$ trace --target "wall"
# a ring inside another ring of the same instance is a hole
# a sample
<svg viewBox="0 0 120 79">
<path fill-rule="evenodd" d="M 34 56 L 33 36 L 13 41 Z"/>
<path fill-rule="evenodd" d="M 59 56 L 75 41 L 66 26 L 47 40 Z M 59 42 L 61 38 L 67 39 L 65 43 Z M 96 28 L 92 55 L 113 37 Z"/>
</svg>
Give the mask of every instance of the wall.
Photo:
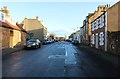
<svg viewBox="0 0 120 79">
<path fill-rule="evenodd" d="M 21 31 L 15 30 L 13 32 L 13 47 L 20 43 L 21 41 Z"/>
<path fill-rule="evenodd" d="M 118 7 L 118 15 L 119 13 L 118 17 L 118 21 L 120 21 L 120 2 L 119 0 Z M 120 32 L 120 22 L 118 22 L 118 28 Z"/>
<path fill-rule="evenodd" d="M 118 2 L 111 7 L 107 10 L 107 24 L 108 38 L 108 51 L 117 54 L 115 53 L 120 53 L 120 1 Z"/>
<path fill-rule="evenodd" d="M 21 32 L 21 43 L 23 46 L 26 42 L 26 33 L 25 32 Z"/>
<path fill-rule="evenodd" d="M 33 37 L 31 38 L 38 38 L 39 40 L 43 40 L 44 38 L 43 28 L 44 28 L 40 21 L 37 19 L 28 19 L 27 18 L 23 21 L 24 27 L 24 29 L 29 33 L 33 33 Z"/>
<path fill-rule="evenodd" d="M 2 27 L 0 25 L 0 54 L 2 51 Z"/>
<path fill-rule="evenodd" d="M 7 28 L 0 27 L 0 28 L 2 31 L 2 36 L 1 34 L 2 40 L 2 49 L 7 48 L 9 48 L 9 38 L 10 40 L 9 35 L 9 29 Z"/>
<path fill-rule="evenodd" d="M 118 3 L 114 5 L 107 10 L 107 28 L 109 32 L 113 31 L 111 32 L 115 31 L 118 31 Z"/>
</svg>

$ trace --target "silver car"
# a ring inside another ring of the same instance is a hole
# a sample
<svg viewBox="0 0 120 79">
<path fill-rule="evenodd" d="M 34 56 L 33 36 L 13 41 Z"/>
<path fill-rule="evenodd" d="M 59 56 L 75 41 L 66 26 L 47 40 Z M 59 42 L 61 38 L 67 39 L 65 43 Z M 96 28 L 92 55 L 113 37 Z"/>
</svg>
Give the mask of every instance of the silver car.
<svg viewBox="0 0 120 79">
<path fill-rule="evenodd" d="M 27 41 L 25 47 L 26 48 L 40 48 L 41 47 L 41 43 L 39 39 L 31 39 Z"/>
</svg>

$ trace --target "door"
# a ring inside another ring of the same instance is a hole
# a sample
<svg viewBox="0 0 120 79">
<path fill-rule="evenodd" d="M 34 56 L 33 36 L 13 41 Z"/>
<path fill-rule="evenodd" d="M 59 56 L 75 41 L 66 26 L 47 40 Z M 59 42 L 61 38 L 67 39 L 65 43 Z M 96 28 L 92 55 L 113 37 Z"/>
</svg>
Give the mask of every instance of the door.
<svg viewBox="0 0 120 79">
<path fill-rule="evenodd" d="M 95 46 L 97 49 L 98 47 L 98 33 L 96 33 L 96 37 L 95 41 L 96 39 Z"/>
<path fill-rule="evenodd" d="M 13 48 L 13 32 L 14 31 L 10 30 L 10 48 Z"/>
</svg>

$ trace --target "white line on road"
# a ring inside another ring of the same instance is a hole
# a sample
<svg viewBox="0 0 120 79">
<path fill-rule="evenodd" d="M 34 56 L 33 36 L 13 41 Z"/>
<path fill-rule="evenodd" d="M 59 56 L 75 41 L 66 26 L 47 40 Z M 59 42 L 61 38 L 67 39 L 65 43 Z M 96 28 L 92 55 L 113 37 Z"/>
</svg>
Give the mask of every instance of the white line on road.
<svg viewBox="0 0 120 79">
<path fill-rule="evenodd" d="M 65 45 L 65 56 L 67 56 L 67 52 L 66 47 Z"/>
<path fill-rule="evenodd" d="M 77 53 L 75 49 L 74 49 L 72 45 L 71 44 L 72 50 L 75 52 L 73 53 Z"/>
<path fill-rule="evenodd" d="M 74 51 L 72 47 L 71 46 L 67 46 L 66 44 L 65 49 L 65 64 L 76 64 L 76 62 L 77 64 L 76 59 L 74 55 Z M 69 54 L 68 55 L 68 53 L 69 53 Z"/>
</svg>

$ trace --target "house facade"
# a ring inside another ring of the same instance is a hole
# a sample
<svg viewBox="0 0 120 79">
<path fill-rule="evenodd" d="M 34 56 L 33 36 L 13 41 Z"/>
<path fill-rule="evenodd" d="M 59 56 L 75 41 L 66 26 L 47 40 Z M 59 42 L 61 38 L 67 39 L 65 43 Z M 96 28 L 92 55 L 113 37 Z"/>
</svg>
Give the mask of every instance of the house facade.
<svg viewBox="0 0 120 79">
<path fill-rule="evenodd" d="M 81 27 L 80 28 L 80 43 L 83 44 L 84 42 L 84 35 L 83 30 L 84 30 L 83 26 Z"/>
<path fill-rule="evenodd" d="M 115 53 L 119 53 L 120 55 L 120 1 L 118 2 L 112 6 L 107 10 L 107 29 L 108 40 L 107 43 L 108 41 L 107 46 L 108 51 Z"/>
<path fill-rule="evenodd" d="M 17 22 L 14 18 L 10 16 L 9 12 L 10 12 L 8 8 L 6 7 L 2 8 L 1 7 L 0 14 L 0 18 L 1 16 L 0 21 L 0 22 L 1 38 L 2 36 L 1 40 L 2 44 L 2 49 L 9 48 L 13 48 L 14 47 L 22 44 L 22 45 L 26 42 L 25 39 L 22 39 L 22 34 L 23 32 L 25 36 L 27 32 L 23 29 L 21 28 L 16 24 Z"/>
<path fill-rule="evenodd" d="M 97 7 L 97 11 L 92 12 L 94 13 L 89 13 L 87 17 L 86 15 L 85 24 L 85 30 L 86 30 L 84 35 L 85 39 L 85 44 L 90 46 L 91 42 L 91 25 L 92 27 L 91 22 L 93 21 L 98 17 L 111 6 L 107 4 L 108 5 L 100 5 Z"/>
<path fill-rule="evenodd" d="M 106 51 L 109 51 L 113 53 L 119 53 L 120 51 L 120 44 L 119 46 L 120 42 L 120 17 L 119 13 L 120 5 L 120 1 L 118 2 L 112 6 L 103 13 L 93 21 L 91 23 L 92 27 L 91 28 L 91 46 L 96 48 L 99 49 Z"/>
<path fill-rule="evenodd" d="M 107 28 L 106 23 L 106 13 L 103 13 L 103 14 L 96 18 L 91 24 L 92 25 L 91 28 L 91 47 L 96 47 L 94 48 L 101 49 L 107 51 L 107 46 L 106 48 L 107 40 L 107 30 L 106 26 Z"/>
<path fill-rule="evenodd" d="M 23 23 L 24 29 L 29 33 L 29 37 L 28 34 L 26 38 L 28 39 L 32 38 L 36 38 L 40 40 L 42 40 L 46 39 L 47 33 L 47 28 L 44 27 L 41 21 L 40 22 L 37 16 L 35 19 L 29 19 L 25 18 L 22 23 Z"/>
</svg>

